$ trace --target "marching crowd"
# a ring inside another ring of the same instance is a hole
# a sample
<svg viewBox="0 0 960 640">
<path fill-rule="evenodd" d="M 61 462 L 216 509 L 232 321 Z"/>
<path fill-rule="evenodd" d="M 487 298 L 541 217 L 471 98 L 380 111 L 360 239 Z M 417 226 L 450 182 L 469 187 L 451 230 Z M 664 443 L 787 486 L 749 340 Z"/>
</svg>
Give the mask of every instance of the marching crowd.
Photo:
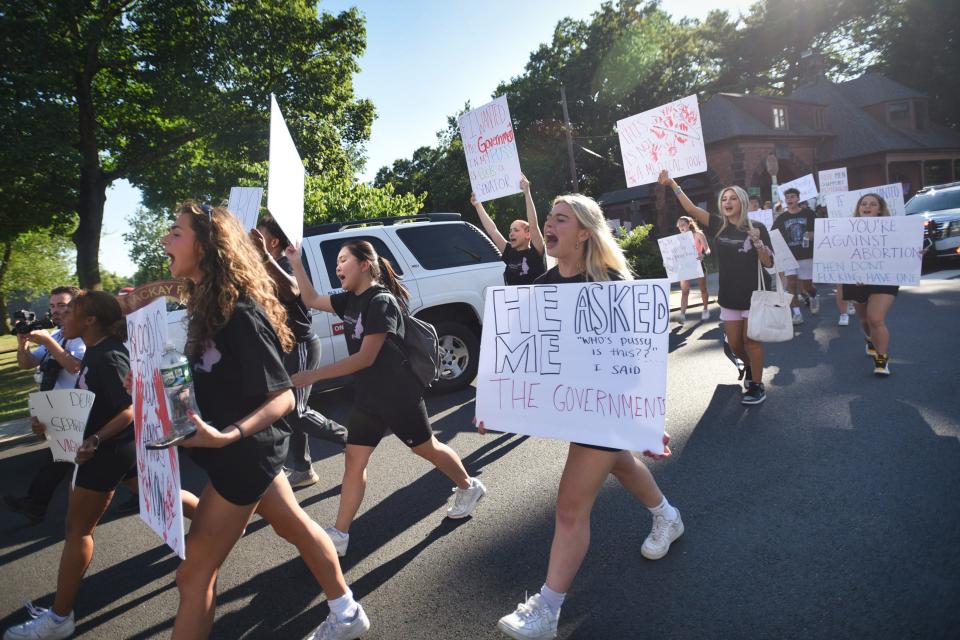
<svg viewBox="0 0 960 640">
<path fill-rule="evenodd" d="M 402 341 L 409 321 L 408 293 L 389 262 L 367 241 L 349 241 L 340 249 L 335 270 L 344 291 L 323 296 L 313 288 L 300 259 L 300 246 L 290 243 L 277 223 L 266 216 L 249 235 L 229 210 L 186 201 L 162 242 L 174 277 L 185 281 L 188 322 L 186 353 L 192 365 L 199 415 L 190 415 L 197 433 L 179 444 L 210 478 L 199 497 L 183 491 L 184 514 L 191 519 L 184 560 L 175 573 L 180 597 L 172 638 L 207 638 L 214 623 L 217 574 L 255 512 L 268 522 L 277 534 L 295 546 L 328 600 L 330 614 L 308 637 L 319 639 L 357 639 L 370 628 L 370 620 L 344 579 L 338 558 L 347 554 L 352 525 L 365 496 L 368 461 L 388 429 L 416 455 L 431 463 L 456 486 L 447 517 L 468 518 L 488 489 L 468 472 L 456 451 L 434 438 L 423 399 L 424 386 L 411 372 Z M 74 632 L 74 602 L 94 553 L 93 532 L 121 483 L 137 491 L 129 356 L 123 342 L 126 326 L 118 300 L 107 293 L 63 288 L 52 291 L 51 306 L 60 329 L 52 335 L 36 330 L 20 338 L 18 360 L 21 367 L 50 367 L 58 388 L 82 387 L 96 394 L 77 460 L 79 468 L 66 515 L 65 541 L 51 609 L 27 606 L 32 618 L 5 631 L 4 640 L 67 638 Z M 644 558 L 662 559 L 685 530 L 679 510 L 668 501 L 648 468 L 632 452 L 572 441 L 557 490 L 554 533 L 544 582 L 540 590 L 498 621 L 498 628 L 511 638 L 555 638 L 562 605 L 589 548 L 592 507 L 605 480 L 611 475 L 652 514 L 653 526 L 640 547 Z M 749 338 L 751 295 L 759 287 L 769 288 L 774 259 L 769 230 L 749 218 L 750 198 L 739 185 L 720 191 L 717 216 L 695 205 L 664 170 L 659 181 L 672 189 L 685 213 L 677 222 L 679 232 L 692 231 L 699 256 L 715 255 L 719 273 L 718 314 L 744 383 L 743 404 L 756 405 L 765 401 L 763 343 Z M 505 238 L 476 199 L 471 199 L 483 226 L 503 255 L 505 284 L 554 284 L 632 279 L 633 275 L 596 202 L 580 194 L 557 196 L 541 230 L 527 179 L 521 179 L 527 219 L 513 221 Z M 344 445 L 344 467 L 339 508 L 334 525 L 323 529 L 300 507 L 292 488 L 316 482 L 306 442 L 309 435 Z M 812 280 L 813 212 L 799 205 L 799 193 L 786 191 L 786 209 L 774 222 L 800 266 L 784 275 L 796 324 L 803 322 L 798 296 L 806 295 L 812 314 L 819 312 L 819 297 Z M 853 302 L 877 374 L 888 375 L 889 332 L 884 320 L 897 294 L 897 287 L 843 285 L 836 297 L 844 325 L 849 301 Z M 308 407 L 312 384 L 353 374 L 355 399 L 347 425 L 338 424 Z M 342 318 L 349 357 L 320 368 L 320 343 L 311 330 L 310 308 Z M 41 519 L 54 488 L 65 474 L 63 466 L 42 472 L 27 496 L 4 496 L 11 508 Z M 882 196 L 867 193 L 857 203 L 853 216 L 890 216 Z M 699 280 L 703 321 L 711 317 L 705 276 Z M 684 323 L 691 283 L 681 282 L 680 321 Z M 664 436 L 664 453 L 643 452 L 650 459 L 670 456 L 669 437 Z M 476 418 L 479 433 L 496 428 Z M 546 256 L 556 261 L 548 270 Z"/>
</svg>

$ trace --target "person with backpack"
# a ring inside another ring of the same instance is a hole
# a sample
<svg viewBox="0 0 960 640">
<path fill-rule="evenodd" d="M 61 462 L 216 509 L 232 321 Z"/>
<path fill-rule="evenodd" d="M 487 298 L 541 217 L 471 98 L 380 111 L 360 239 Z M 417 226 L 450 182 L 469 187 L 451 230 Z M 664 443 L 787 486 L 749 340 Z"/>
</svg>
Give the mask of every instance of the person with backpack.
<svg viewBox="0 0 960 640">
<path fill-rule="evenodd" d="M 504 238 L 480 201 L 477 200 L 475 194 L 471 194 L 471 203 L 474 207 L 484 229 L 502 255 L 502 259 L 505 264 L 504 281 L 505 285 L 529 285 L 546 270 L 544 241 L 540 230 L 535 206 L 530 189 L 530 183 L 525 176 L 521 176 L 520 187 L 524 195 L 527 220 L 517 219 L 510 223 L 509 238 Z"/>
<path fill-rule="evenodd" d="M 333 296 L 319 295 L 311 284 L 301 261 L 299 245 L 288 247 L 286 254 L 293 267 L 303 300 L 309 307 L 336 314 L 343 319 L 349 357 L 330 365 L 291 376 L 297 387 L 350 375 L 356 376 L 354 405 L 347 427 L 348 435 L 339 509 L 335 525 L 326 529 L 341 556 L 346 555 L 350 537 L 350 527 L 363 500 L 367 480 L 366 469 L 371 456 L 388 428 L 414 453 L 431 463 L 457 485 L 454 503 L 447 511 L 447 518 L 467 518 L 486 493 L 486 487 L 477 479 L 469 476 L 460 458 L 451 448 L 434 438 L 423 398 L 424 384 L 411 367 L 410 360 L 403 347 L 405 334 L 411 322 L 407 307 L 409 293 L 398 279 L 389 261 L 379 255 L 368 241 L 348 241 L 338 253 L 336 272 L 344 291 Z"/>
</svg>

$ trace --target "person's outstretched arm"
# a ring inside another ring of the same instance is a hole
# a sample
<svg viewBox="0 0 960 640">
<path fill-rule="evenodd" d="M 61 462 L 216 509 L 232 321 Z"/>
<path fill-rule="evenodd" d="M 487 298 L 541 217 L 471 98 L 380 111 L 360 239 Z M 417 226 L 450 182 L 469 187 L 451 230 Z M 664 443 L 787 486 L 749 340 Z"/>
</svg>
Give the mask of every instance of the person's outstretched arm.
<svg viewBox="0 0 960 640">
<path fill-rule="evenodd" d="M 530 232 L 531 244 L 538 253 L 543 257 L 545 250 L 545 245 L 543 236 L 539 225 L 537 213 L 530 189 L 530 181 L 521 173 L 520 187 L 524 194 L 525 199 L 527 220 Z"/>
<path fill-rule="evenodd" d="M 299 288 L 300 296 L 304 303 L 308 307 L 331 313 L 335 312 L 330 302 L 330 296 L 320 295 L 313 286 L 306 272 L 301 260 L 300 247 L 300 243 L 295 243 L 286 248 L 284 254 L 288 259 L 293 269 L 296 280 Z"/>
<path fill-rule="evenodd" d="M 667 170 L 661 170 L 658 181 L 662 184 L 671 188 L 675 194 L 684 211 L 696 220 L 698 224 L 705 228 L 709 227 L 710 219 L 710 215 L 708 212 L 694 204 L 684 192 L 680 188 L 676 181 L 669 177 Z"/>
<path fill-rule="evenodd" d="M 474 207 L 480 219 L 482 225 L 484 229 L 494 243 L 498 250 L 502 253 L 507 243 L 507 241 L 498 230 L 495 223 L 487 213 L 482 203 L 476 199 L 475 194 L 471 194 L 471 203 Z"/>
</svg>

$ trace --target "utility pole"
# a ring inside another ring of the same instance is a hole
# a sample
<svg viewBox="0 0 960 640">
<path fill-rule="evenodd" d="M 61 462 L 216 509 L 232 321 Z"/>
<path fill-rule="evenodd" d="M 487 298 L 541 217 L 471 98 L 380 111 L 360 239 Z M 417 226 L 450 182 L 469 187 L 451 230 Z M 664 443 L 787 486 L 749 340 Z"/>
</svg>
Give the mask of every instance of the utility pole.
<svg viewBox="0 0 960 640">
<path fill-rule="evenodd" d="M 571 124 L 568 112 L 566 97 L 565 92 L 565 88 L 561 85 L 560 91 L 561 95 L 561 102 L 565 125 L 569 163 L 573 192 L 575 193 L 579 192 L 578 181 L 575 163 Z"/>
</svg>

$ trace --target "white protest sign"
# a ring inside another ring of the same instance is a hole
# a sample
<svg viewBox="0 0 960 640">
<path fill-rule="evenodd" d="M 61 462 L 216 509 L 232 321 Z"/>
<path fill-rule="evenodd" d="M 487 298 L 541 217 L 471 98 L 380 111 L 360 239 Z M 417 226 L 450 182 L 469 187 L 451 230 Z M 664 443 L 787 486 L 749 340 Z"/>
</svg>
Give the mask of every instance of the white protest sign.
<svg viewBox="0 0 960 640">
<path fill-rule="evenodd" d="M 263 190 L 261 187 L 232 187 L 230 193 L 228 208 L 240 221 L 244 228 L 249 231 L 255 227 L 258 220 Z"/>
<path fill-rule="evenodd" d="M 668 170 L 672 178 L 680 177 L 707 171 L 707 164 L 701 120 L 696 96 L 692 95 L 645 112 L 617 121 L 617 128 L 627 187 L 631 187 L 656 182 L 662 169 Z"/>
<path fill-rule="evenodd" d="M 29 394 L 31 414 L 45 425 L 45 436 L 55 461 L 75 462 L 76 453 L 84 439 L 84 431 L 95 394 L 89 390 L 79 389 L 61 389 Z"/>
<path fill-rule="evenodd" d="M 293 244 L 301 242 L 303 235 L 305 169 L 275 98 L 271 93 L 268 193 L 267 209 Z"/>
<path fill-rule="evenodd" d="M 784 192 L 788 189 L 795 189 L 799 190 L 799 199 L 801 202 L 809 200 L 817 196 L 818 192 L 812 173 L 806 175 L 778 186 L 778 192 L 779 200 L 785 204 Z"/>
<path fill-rule="evenodd" d="M 140 516 L 180 558 L 185 558 L 183 517 L 180 493 L 180 472 L 177 446 L 159 450 L 146 450 L 145 443 L 159 439 L 170 431 L 171 427 L 167 403 L 159 368 L 161 355 L 168 338 L 167 330 L 165 298 L 161 297 L 127 316 L 128 347 L 133 383 L 133 404 L 140 506 Z"/>
<path fill-rule="evenodd" d="M 489 429 L 638 451 L 662 452 L 666 405 L 666 385 L 670 283 L 665 279 L 649 280 L 487 288 L 477 385 L 476 415 Z"/>
<path fill-rule="evenodd" d="M 521 172 L 515 137 L 506 97 L 502 96 L 478 108 L 463 114 L 458 120 L 472 189 L 478 201 L 482 202 L 522 192 L 520 186 Z"/>
<path fill-rule="evenodd" d="M 704 276 L 702 263 L 699 259 L 692 231 L 688 231 L 658 239 L 664 267 L 671 282 L 696 279 Z"/>
<path fill-rule="evenodd" d="M 768 231 L 772 230 L 773 220 L 773 209 L 761 209 L 756 211 L 748 212 L 749 219 L 763 224 Z"/>
<path fill-rule="evenodd" d="M 799 265 L 786 242 L 779 229 L 769 231 L 772 247 L 774 254 L 774 266 L 768 270 L 772 273 L 774 273 L 799 269 Z"/>
<path fill-rule="evenodd" d="M 902 185 L 898 182 L 891 184 L 848 191 L 840 193 L 830 194 L 825 197 L 828 214 L 830 218 L 852 217 L 858 201 L 865 194 L 874 193 L 883 197 L 892 216 L 905 216 L 905 208 Z"/>
<path fill-rule="evenodd" d="M 916 285 L 920 284 L 924 220 L 922 216 L 902 216 L 896 217 L 827 218 L 815 220 L 813 276 L 814 282 L 895 286 Z"/>
<path fill-rule="evenodd" d="M 820 184 L 819 193 L 822 196 L 849 191 L 846 166 L 841 168 L 823 170 L 818 172 L 819 184 Z"/>
</svg>

